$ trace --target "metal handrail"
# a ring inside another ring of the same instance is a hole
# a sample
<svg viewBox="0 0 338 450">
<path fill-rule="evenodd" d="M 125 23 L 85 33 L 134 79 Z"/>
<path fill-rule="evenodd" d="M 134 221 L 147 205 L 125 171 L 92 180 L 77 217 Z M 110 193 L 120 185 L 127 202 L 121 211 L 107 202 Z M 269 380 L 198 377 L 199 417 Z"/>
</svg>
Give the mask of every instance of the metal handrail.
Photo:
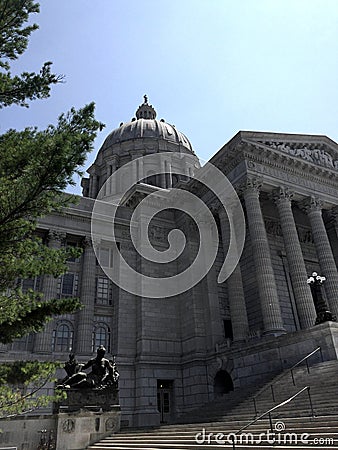
<svg viewBox="0 0 338 450">
<path fill-rule="evenodd" d="M 272 412 L 277 409 L 285 405 L 293 400 L 301 394 L 307 389 L 312 418 L 313 416 L 314 418 L 314 413 L 313 406 L 310 394 L 310 386 L 306 386 L 292 396 L 290 397 L 286 400 L 271 408 L 265 412 L 254 419 L 246 425 L 241 428 L 236 432 L 231 434 L 233 449 L 234 450 L 235 450 L 235 436 L 239 434 L 250 426 L 254 424 L 259 420 L 266 416 L 267 415 L 269 415 L 270 430 L 273 431 L 271 413 Z"/>
<path fill-rule="evenodd" d="M 257 415 L 258 411 L 257 410 L 257 406 L 256 401 L 259 396 L 264 393 L 267 389 L 271 388 L 272 399 L 275 403 L 275 395 L 274 391 L 273 386 L 277 383 L 285 376 L 289 373 L 291 373 L 292 381 L 294 386 L 296 385 L 294 377 L 293 370 L 305 361 L 306 361 L 307 371 L 309 374 L 310 372 L 309 366 L 308 364 L 308 360 L 311 356 L 319 351 L 321 355 L 321 359 L 323 363 L 323 357 L 321 347 L 319 346 L 314 350 L 300 360 L 290 368 L 284 371 L 271 383 L 270 383 L 252 398 L 252 400 L 254 404 L 255 414 Z"/>
</svg>

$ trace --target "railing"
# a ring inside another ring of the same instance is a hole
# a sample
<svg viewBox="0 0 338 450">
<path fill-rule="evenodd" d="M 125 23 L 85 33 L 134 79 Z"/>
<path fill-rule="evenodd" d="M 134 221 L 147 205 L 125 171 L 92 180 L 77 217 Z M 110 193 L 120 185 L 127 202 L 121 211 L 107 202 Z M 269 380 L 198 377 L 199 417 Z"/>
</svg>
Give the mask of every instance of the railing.
<svg viewBox="0 0 338 450">
<path fill-rule="evenodd" d="M 323 357 L 321 347 L 318 347 L 300 360 L 290 368 L 282 372 L 273 382 L 269 384 L 258 393 L 252 399 L 254 405 L 255 415 L 257 416 L 258 412 L 257 407 L 257 398 L 262 394 L 268 389 L 270 388 L 273 402 L 276 402 L 274 386 L 276 384 L 283 378 L 288 374 L 291 373 L 292 382 L 294 386 L 296 385 L 294 377 L 294 369 L 305 361 L 307 369 L 308 374 L 310 373 L 310 369 L 308 359 L 316 353 L 320 351 L 321 359 L 323 363 Z"/>
<path fill-rule="evenodd" d="M 295 394 L 286 400 L 271 408 L 265 412 L 254 419 L 246 425 L 241 428 L 235 433 L 231 434 L 232 446 L 233 450 L 237 449 L 236 448 L 236 435 L 239 435 L 243 431 L 249 427 L 254 424 L 259 420 L 268 415 L 269 417 L 269 423 L 271 432 L 273 432 L 273 426 L 271 414 L 273 411 L 291 402 L 305 391 L 307 391 L 308 395 L 309 403 L 312 417 L 314 417 L 314 413 L 312 401 L 310 393 L 310 387 L 306 386 L 299 391 Z M 294 368 L 295 366 L 291 367 Z"/>
</svg>

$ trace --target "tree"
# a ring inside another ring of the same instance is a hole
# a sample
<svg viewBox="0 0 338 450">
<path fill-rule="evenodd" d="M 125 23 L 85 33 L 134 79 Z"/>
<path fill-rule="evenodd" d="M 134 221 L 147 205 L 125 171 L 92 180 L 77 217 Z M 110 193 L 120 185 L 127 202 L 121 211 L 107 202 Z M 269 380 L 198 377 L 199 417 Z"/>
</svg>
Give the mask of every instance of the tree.
<svg viewBox="0 0 338 450">
<path fill-rule="evenodd" d="M 3 71 L 0 74 L 0 108 L 14 104 L 22 106 L 28 106 L 27 101 L 39 98 L 45 98 L 49 96 L 51 85 L 62 81 L 63 77 L 51 73 L 51 62 L 44 63 L 39 74 L 33 73 L 25 72 L 20 75 L 12 76 L 10 70 L 10 62 L 17 59 L 26 49 L 28 44 L 28 39 L 31 33 L 38 28 L 37 24 L 23 27 L 23 25 L 28 19 L 30 14 L 39 12 L 39 5 L 32 0 L 0 0 L 0 67 Z"/>
<path fill-rule="evenodd" d="M 56 125 L 51 125 L 42 131 L 35 128 L 27 128 L 22 131 L 10 130 L 0 136 L 0 337 L 0 343 L 8 343 L 29 333 L 41 330 L 47 321 L 56 315 L 73 312 L 81 306 L 78 299 L 44 299 L 43 294 L 33 290 L 23 291 L 19 280 L 50 275 L 56 277 L 67 271 L 67 257 L 79 255 L 79 250 L 72 248 L 52 249 L 45 242 L 34 234 L 38 218 L 55 210 L 61 209 L 76 201 L 75 197 L 62 193 L 68 184 L 74 184 L 72 179 L 74 174 L 81 174 L 80 168 L 84 163 L 87 154 L 92 150 L 97 131 L 102 129 L 103 125 L 94 118 L 94 104 L 92 103 L 78 110 L 72 109 L 67 113 L 60 116 Z M 10 69 L 11 62 L 19 57 L 27 49 L 29 35 L 37 28 L 36 24 L 25 26 L 30 14 L 39 12 L 39 5 L 32 0 L 0 0 L 0 108 L 15 105 L 29 107 L 29 101 L 49 97 L 51 84 L 60 83 L 64 78 L 51 73 L 51 62 L 45 63 L 39 73 L 26 73 L 12 76 Z M 0 409 L 7 414 L 27 410 L 27 400 L 32 401 L 32 396 L 22 386 L 32 382 L 37 386 L 41 377 L 36 378 L 35 369 L 39 369 L 46 379 L 50 378 L 56 365 L 47 364 L 42 372 L 41 363 L 31 362 L 20 365 L 21 381 L 21 389 L 5 391 L 2 385 L 0 393 Z M 0 371 L 0 381 L 15 385 L 13 365 L 6 365 Z"/>
</svg>

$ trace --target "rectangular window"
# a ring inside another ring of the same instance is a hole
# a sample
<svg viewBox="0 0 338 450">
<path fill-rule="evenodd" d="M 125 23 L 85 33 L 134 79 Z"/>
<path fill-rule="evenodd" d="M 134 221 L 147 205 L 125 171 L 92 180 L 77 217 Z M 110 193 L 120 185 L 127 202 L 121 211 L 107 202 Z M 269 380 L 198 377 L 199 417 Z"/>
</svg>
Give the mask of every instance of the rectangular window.
<svg viewBox="0 0 338 450">
<path fill-rule="evenodd" d="M 66 246 L 71 247 L 79 247 L 79 243 L 77 242 L 68 242 L 67 240 Z M 66 260 L 69 262 L 79 262 L 80 260 L 80 258 L 79 257 L 75 258 L 77 257 L 71 257 Z"/>
<path fill-rule="evenodd" d="M 97 304 L 110 305 L 111 303 L 110 289 L 110 285 L 109 280 L 105 277 L 97 277 L 96 282 L 96 302 Z"/>
<path fill-rule="evenodd" d="M 58 293 L 59 297 L 76 296 L 78 291 L 78 274 L 74 273 L 66 273 L 59 278 L 58 285 Z"/>
<path fill-rule="evenodd" d="M 114 251 L 114 248 L 104 247 L 98 247 L 97 250 L 98 260 L 97 258 L 96 264 L 101 266 L 104 267 L 109 267 L 109 268 L 113 267 L 114 261 L 113 255 Z M 116 245 L 119 252 L 120 249 L 120 242 L 116 242 Z"/>
<path fill-rule="evenodd" d="M 33 277 L 35 278 L 31 278 L 23 280 L 22 281 L 22 291 L 25 293 L 30 289 L 37 291 L 39 291 L 41 288 L 41 277 Z"/>
<path fill-rule="evenodd" d="M 104 267 L 110 267 L 110 249 L 104 248 L 100 248 L 100 264 Z"/>
<path fill-rule="evenodd" d="M 230 319 L 225 319 L 224 321 L 223 319 L 224 328 L 224 332 L 225 338 L 233 340 L 233 335 L 232 324 Z"/>
</svg>

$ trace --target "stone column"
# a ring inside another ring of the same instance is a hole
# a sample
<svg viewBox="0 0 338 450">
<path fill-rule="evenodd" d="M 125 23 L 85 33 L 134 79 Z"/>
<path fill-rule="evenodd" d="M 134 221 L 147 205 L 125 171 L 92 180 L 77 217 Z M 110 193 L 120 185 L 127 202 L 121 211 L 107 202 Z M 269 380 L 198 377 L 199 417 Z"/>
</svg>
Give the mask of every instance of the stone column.
<svg viewBox="0 0 338 450">
<path fill-rule="evenodd" d="M 160 182 L 159 186 L 163 188 L 167 188 L 166 181 L 167 181 L 166 176 L 165 169 L 166 171 L 166 166 L 165 161 L 161 160 L 161 168 L 160 166 L 161 173 L 158 175 Z"/>
<path fill-rule="evenodd" d="M 238 264 L 226 282 L 228 287 L 229 305 L 232 326 L 233 334 L 233 341 L 236 342 L 245 341 L 248 336 L 249 329 L 246 306 L 240 264 Z M 221 209 L 218 213 L 220 220 L 222 239 L 224 258 L 228 250 L 230 234 L 229 220 L 225 211 Z"/>
<path fill-rule="evenodd" d="M 214 262 L 205 275 L 204 282 L 202 285 L 203 299 L 203 308 L 205 315 L 205 331 L 208 348 L 215 349 L 215 345 L 224 342 L 224 330 L 222 320 L 220 313 L 220 309 L 217 278 L 215 264 Z M 201 235 L 206 235 L 206 232 L 211 232 L 211 227 L 209 221 L 204 218 L 198 218 L 197 221 Z M 202 247 L 202 254 L 205 255 L 205 251 L 207 252 L 211 250 L 212 245 L 216 254 L 218 250 L 218 243 L 216 235 L 208 243 L 208 248 Z"/>
<path fill-rule="evenodd" d="M 112 174 L 117 170 L 118 166 L 118 159 L 117 155 L 113 155 L 106 159 L 107 167 L 107 177 L 105 185 L 106 186 L 105 191 L 105 195 L 108 196 L 116 194 L 117 186 L 117 182 L 116 177 L 112 178 L 111 177 Z"/>
<path fill-rule="evenodd" d="M 96 171 L 95 166 L 93 169 L 89 171 L 90 175 L 89 182 L 89 197 L 92 198 L 96 198 L 98 191 L 98 187 Z"/>
<path fill-rule="evenodd" d="M 112 181 L 111 176 L 114 171 L 113 163 L 109 163 L 107 169 L 107 174 L 106 191 L 106 195 L 108 196 L 112 194 Z"/>
<path fill-rule="evenodd" d="M 242 189 L 246 209 L 248 225 L 250 234 L 253 258 L 256 272 L 256 276 L 264 327 L 264 334 L 280 334 L 285 333 L 279 302 L 274 274 L 272 264 L 269 245 L 262 213 L 259 198 L 259 194 L 261 185 L 258 180 L 247 180 L 246 184 Z"/>
<path fill-rule="evenodd" d="M 320 267 L 322 273 L 319 275 L 327 277 L 324 287 L 331 312 L 337 316 L 338 314 L 338 275 L 337 268 L 322 216 L 322 202 L 318 199 L 312 196 L 302 202 L 302 206 L 309 218 L 314 242 Z"/>
<path fill-rule="evenodd" d="M 53 321 L 49 321 L 45 326 L 44 330 L 35 336 L 34 347 L 34 353 L 51 353 L 52 349 L 52 341 L 53 325 Z M 50 300 L 57 297 L 57 293 L 58 279 L 50 275 L 45 275 L 43 279 L 43 286 L 44 300 Z M 66 234 L 51 230 L 48 235 L 48 246 L 56 249 L 61 247 L 62 242 L 65 238 Z"/>
<path fill-rule="evenodd" d="M 287 259 L 290 271 L 290 276 L 292 283 L 301 328 L 307 328 L 315 325 L 316 313 L 310 288 L 306 281 L 308 277 L 296 227 L 291 204 L 293 193 L 289 191 L 286 188 L 282 187 L 273 192 L 273 197 L 278 210 L 286 254 Z"/>
<path fill-rule="evenodd" d="M 166 164 L 166 171 L 167 169 L 166 178 L 166 187 L 168 188 L 172 188 L 172 170 L 171 163 L 167 161 Z"/>
<path fill-rule="evenodd" d="M 88 354 L 92 353 L 92 340 L 94 312 L 95 292 L 96 256 L 89 236 L 84 241 L 84 248 L 82 269 L 80 294 L 83 307 L 77 314 L 77 324 L 76 347 L 76 353 L 81 354 Z"/>
</svg>

